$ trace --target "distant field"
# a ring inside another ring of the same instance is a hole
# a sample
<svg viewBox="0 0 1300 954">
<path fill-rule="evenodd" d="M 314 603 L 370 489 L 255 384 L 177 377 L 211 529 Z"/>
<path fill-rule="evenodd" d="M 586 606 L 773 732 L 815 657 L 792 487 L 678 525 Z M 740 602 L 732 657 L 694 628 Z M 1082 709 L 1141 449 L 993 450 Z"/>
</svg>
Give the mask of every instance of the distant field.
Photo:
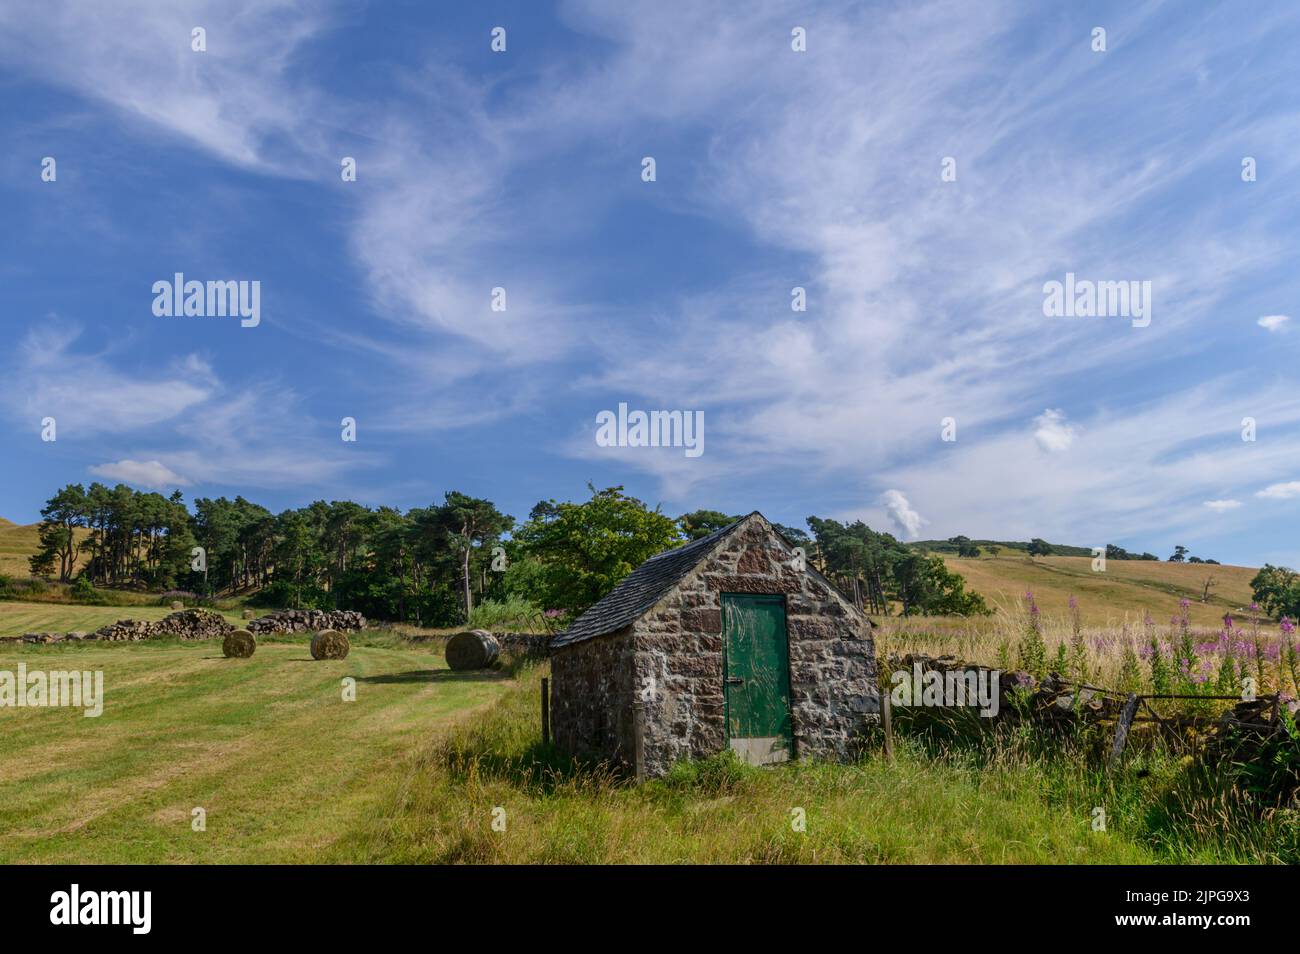
<svg viewBox="0 0 1300 954">
<path fill-rule="evenodd" d="M 92 606 L 58 603 L 0 601 L 0 636 L 11 636 L 31 632 L 61 632 L 76 631 L 89 632 L 121 619 L 153 620 L 162 618 L 172 612 L 169 608 L 158 606 Z M 237 624 L 241 621 L 239 613 L 222 613 L 231 622 Z"/>
<path fill-rule="evenodd" d="M 1117 626 L 1127 620 L 1138 624 L 1148 610 L 1158 625 L 1167 625 L 1183 597 L 1192 601 L 1189 610 L 1193 626 L 1217 626 L 1229 610 L 1237 617 L 1252 600 L 1249 582 L 1258 570 L 1249 567 L 1193 565 L 1145 561 L 1107 561 L 1105 573 L 1092 573 L 1090 557 L 1040 557 L 1030 561 L 1025 555 L 965 559 L 945 556 L 945 565 L 965 578 L 969 587 L 983 595 L 991 607 L 1003 607 L 1014 613 L 1020 611 L 1025 591 L 1032 591 L 1044 618 L 1066 620 L 1070 595 L 1076 596 L 1085 627 Z M 1200 603 L 1203 583 L 1211 575 L 1216 581 L 1207 603 Z"/>
<path fill-rule="evenodd" d="M 175 862 L 286 863 L 318 860 L 346 835 L 372 824 L 377 813 L 391 805 L 409 776 L 413 754 L 441 732 L 496 700 L 512 680 L 502 673 L 452 673 L 436 648 L 385 646 L 380 636 L 374 645 L 355 645 L 346 661 L 312 661 L 304 641 L 260 645 L 251 660 L 224 659 L 217 644 L 137 643 L 0 647 L 0 669 L 30 668 L 103 670 L 106 702 L 102 716 L 90 719 L 74 709 L 0 709 L 0 863 L 156 863 Z M 356 678 L 356 702 L 342 701 L 341 678 Z M 206 831 L 192 831 L 192 810 L 206 809 Z"/>
</svg>

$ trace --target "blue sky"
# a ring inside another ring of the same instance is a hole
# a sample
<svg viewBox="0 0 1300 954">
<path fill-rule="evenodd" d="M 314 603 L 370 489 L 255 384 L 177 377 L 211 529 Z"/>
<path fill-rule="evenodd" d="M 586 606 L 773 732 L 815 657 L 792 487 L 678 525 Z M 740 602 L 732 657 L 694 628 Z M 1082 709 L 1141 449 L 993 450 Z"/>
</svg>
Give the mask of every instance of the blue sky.
<svg viewBox="0 0 1300 954">
<path fill-rule="evenodd" d="M 745 6 L 655 2 L 539 4 L 305 3 L 283 2 L 9 3 L 0 13 L 0 313 L 6 346 L 0 354 L 0 515 L 26 523 L 62 483 L 99 480 L 201 496 L 238 493 L 278 510 L 324 497 L 411 508 L 453 489 L 488 497 L 519 518 L 540 498 L 582 499 L 587 481 L 626 488 L 673 514 L 702 506 L 800 525 L 807 514 L 862 520 L 905 538 L 965 535 L 1127 546 L 1166 555 L 1177 542 L 1223 562 L 1300 564 L 1300 397 L 1293 381 L 1300 324 L 1299 8 L 1294 4 L 765 3 Z M 1151 323 L 1045 317 L 1042 285 L 1070 273 L 1097 281 L 1151 281 Z M 262 320 L 154 316 L 152 285 L 178 272 L 196 280 L 259 280 Z M 705 449 L 597 446 L 596 414 L 618 407 L 705 412 Z M 342 417 L 357 419 L 358 441 L 340 440 Z M 356 158 L 357 181 L 341 181 L 342 157 Z M 792 287 L 807 289 L 807 311 L 791 310 Z M 41 441 L 43 417 L 57 419 L 57 441 Z M 42 158 L 56 159 L 57 180 L 41 181 Z M 506 52 L 489 49 L 496 26 L 506 28 Z M 191 50 L 192 28 L 206 30 L 206 52 Z M 1256 419 L 1257 440 L 1242 441 L 1242 418 Z M 490 309 L 494 287 L 506 288 L 506 311 Z M 956 441 L 940 439 L 944 417 L 956 419 Z M 806 30 L 807 51 L 790 48 L 793 28 Z M 1242 158 L 1255 159 L 1257 180 L 1242 181 Z M 656 159 L 656 181 L 642 181 L 644 156 Z M 1093 51 L 1093 28 L 1106 29 L 1106 51 Z M 956 181 L 941 178 L 944 157 L 955 159 Z"/>
</svg>

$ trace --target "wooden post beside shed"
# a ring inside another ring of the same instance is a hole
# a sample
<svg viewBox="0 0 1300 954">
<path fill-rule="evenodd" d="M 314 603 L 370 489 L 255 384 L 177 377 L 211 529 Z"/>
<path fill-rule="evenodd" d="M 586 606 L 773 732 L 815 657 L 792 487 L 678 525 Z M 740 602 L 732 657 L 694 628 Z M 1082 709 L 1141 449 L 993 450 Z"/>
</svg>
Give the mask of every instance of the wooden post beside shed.
<svg viewBox="0 0 1300 954">
<path fill-rule="evenodd" d="M 549 746 L 550 742 L 549 692 L 549 679 L 545 677 L 541 679 L 541 697 L 540 701 L 541 707 L 541 728 L 542 742 L 543 746 Z"/>
</svg>

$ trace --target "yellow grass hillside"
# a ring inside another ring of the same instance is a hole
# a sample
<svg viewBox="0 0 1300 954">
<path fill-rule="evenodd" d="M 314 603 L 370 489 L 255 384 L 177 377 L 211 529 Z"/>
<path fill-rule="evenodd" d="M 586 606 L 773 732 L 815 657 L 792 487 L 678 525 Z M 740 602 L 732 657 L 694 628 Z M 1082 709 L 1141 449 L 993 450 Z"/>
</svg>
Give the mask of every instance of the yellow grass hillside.
<svg viewBox="0 0 1300 954">
<path fill-rule="evenodd" d="M 1217 627 L 1226 611 L 1238 616 L 1253 601 L 1249 583 L 1258 570 L 1248 567 L 1144 561 L 1107 560 L 1105 572 L 1092 572 L 1090 558 L 1049 556 L 1031 559 L 1022 553 L 973 559 L 944 556 L 948 568 L 963 575 L 969 587 L 982 595 L 991 607 L 1018 613 L 1025 593 L 1030 590 L 1046 620 L 1066 619 L 1070 595 L 1076 596 L 1085 627 L 1114 627 L 1126 621 L 1138 623 L 1148 611 L 1157 624 L 1164 625 L 1177 610 L 1180 599 L 1190 599 L 1189 615 L 1193 626 Z M 1206 602 L 1201 602 L 1207 578 L 1214 580 Z"/>
<path fill-rule="evenodd" d="M 30 575 L 29 558 L 39 550 L 39 524 L 20 525 L 0 517 L 0 574 L 24 579 Z M 89 534 L 87 530 L 77 530 L 76 534 L 79 541 Z M 78 562 L 78 568 L 84 561 L 85 557 L 81 556 Z"/>
<path fill-rule="evenodd" d="M 28 558 L 38 551 L 38 525 L 19 525 L 0 517 L 0 574 L 17 577 L 27 577 L 30 573 Z"/>
</svg>

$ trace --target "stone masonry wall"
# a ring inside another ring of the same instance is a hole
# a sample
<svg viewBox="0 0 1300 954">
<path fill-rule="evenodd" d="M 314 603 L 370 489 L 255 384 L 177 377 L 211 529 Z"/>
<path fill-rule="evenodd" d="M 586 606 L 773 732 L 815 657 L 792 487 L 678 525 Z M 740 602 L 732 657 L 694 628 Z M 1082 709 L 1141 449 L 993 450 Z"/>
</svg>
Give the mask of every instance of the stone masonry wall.
<svg viewBox="0 0 1300 954">
<path fill-rule="evenodd" d="M 814 573 L 794 569 L 794 553 L 758 516 L 740 528 L 652 609 L 633 624 L 636 684 L 654 690 L 646 704 L 646 759 L 649 775 L 663 774 L 680 757 L 705 757 L 725 748 L 721 593 L 776 593 L 785 595 L 790 666 L 792 720 L 796 757 L 843 758 L 851 755 L 855 739 L 868 724 L 878 719 L 879 705 L 874 648 L 869 622 Z"/>
<path fill-rule="evenodd" d="M 631 628 L 627 627 L 616 632 L 582 641 L 551 654 L 551 724 L 554 741 L 561 749 L 570 753 L 629 763 L 633 760 L 632 711 L 633 678 Z"/>
</svg>

